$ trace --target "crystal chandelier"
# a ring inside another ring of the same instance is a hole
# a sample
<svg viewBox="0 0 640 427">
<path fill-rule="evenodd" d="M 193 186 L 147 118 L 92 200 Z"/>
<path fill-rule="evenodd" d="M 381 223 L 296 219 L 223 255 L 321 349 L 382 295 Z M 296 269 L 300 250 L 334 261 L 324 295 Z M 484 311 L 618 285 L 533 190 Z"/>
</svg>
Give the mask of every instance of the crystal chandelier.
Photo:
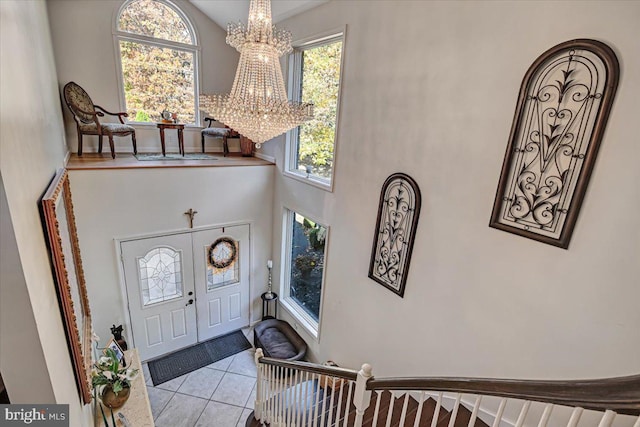
<svg viewBox="0 0 640 427">
<path fill-rule="evenodd" d="M 251 0 L 247 28 L 241 23 L 228 25 L 226 42 L 241 54 L 231 93 L 222 95 L 200 95 L 200 105 L 201 109 L 242 135 L 252 140 L 258 148 L 265 142 L 313 118 L 313 104 L 292 102 L 288 100 L 284 84 L 279 57 L 292 51 L 291 44 L 291 33 L 285 30 L 278 30 L 272 24 L 270 0 Z"/>
</svg>

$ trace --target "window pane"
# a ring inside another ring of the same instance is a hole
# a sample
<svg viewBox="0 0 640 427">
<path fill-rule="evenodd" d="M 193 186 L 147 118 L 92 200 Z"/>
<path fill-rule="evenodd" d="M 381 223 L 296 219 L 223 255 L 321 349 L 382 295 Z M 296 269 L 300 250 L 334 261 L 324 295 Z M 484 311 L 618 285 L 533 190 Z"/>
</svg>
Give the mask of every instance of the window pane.
<svg viewBox="0 0 640 427">
<path fill-rule="evenodd" d="M 324 261 L 324 251 L 326 236 L 326 228 L 294 212 L 291 225 L 292 229 L 290 279 L 290 285 L 289 296 L 317 321 L 319 321 L 320 306 Z"/>
<path fill-rule="evenodd" d="M 297 169 L 305 173 L 324 178 L 330 179 L 332 175 L 338 96 L 339 91 L 342 41 L 332 43 L 302 51 L 302 59 L 301 98 L 303 102 L 310 102 L 314 104 L 314 119 L 300 126 L 297 156 Z"/>
<path fill-rule="evenodd" d="M 152 0 L 138 0 L 127 6 L 120 16 L 118 28 L 121 31 L 132 33 L 165 40 L 189 44 L 194 44 L 188 27 L 184 21 L 176 12 L 166 5 L 158 1 Z"/>
<path fill-rule="evenodd" d="M 139 270 L 139 282 L 144 306 L 183 297 L 183 288 L 181 268 L 181 258 L 180 253 L 170 248 L 162 247 L 150 250 L 143 258 L 138 258 Z"/>
<path fill-rule="evenodd" d="M 140 122 L 161 121 L 160 113 L 165 109 L 171 112 L 177 112 L 179 123 L 195 123 L 194 66 L 194 53 L 168 48 L 164 48 L 131 41 L 120 41 L 120 47 L 126 104 L 126 108 L 131 120 Z"/>
</svg>

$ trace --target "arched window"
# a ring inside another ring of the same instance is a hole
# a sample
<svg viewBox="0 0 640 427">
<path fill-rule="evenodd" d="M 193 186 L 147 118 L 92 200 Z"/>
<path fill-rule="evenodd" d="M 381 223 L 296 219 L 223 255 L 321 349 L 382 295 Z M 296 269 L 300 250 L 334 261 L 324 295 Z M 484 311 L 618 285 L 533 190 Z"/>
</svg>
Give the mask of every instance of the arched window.
<svg viewBox="0 0 640 427">
<path fill-rule="evenodd" d="M 184 13 L 174 4 L 167 0 L 128 0 L 123 4 L 118 15 L 115 32 L 121 75 L 121 86 L 125 110 L 129 113 L 131 122 L 161 122 L 161 113 L 165 110 L 177 114 L 177 120 L 181 123 L 194 124 L 199 123 L 197 103 L 198 83 L 197 73 L 198 49 L 195 31 Z"/>
</svg>

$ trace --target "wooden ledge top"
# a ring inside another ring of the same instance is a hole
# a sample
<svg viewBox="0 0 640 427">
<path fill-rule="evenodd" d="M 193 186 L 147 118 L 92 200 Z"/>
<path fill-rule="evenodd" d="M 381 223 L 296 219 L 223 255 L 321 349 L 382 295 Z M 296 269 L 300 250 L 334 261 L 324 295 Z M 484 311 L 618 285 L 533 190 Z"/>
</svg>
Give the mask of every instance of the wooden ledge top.
<svg viewBox="0 0 640 427">
<path fill-rule="evenodd" d="M 140 161 L 131 153 L 117 153 L 115 159 L 112 159 L 110 153 L 86 153 L 80 157 L 75 154 L 71 154 L 66 166 L 67 170 L 88 170 L 121 169 L 172 168 L 199 167 L 222 167 L 245 166 L 265 166 L 274 165 L 274 163 L 255 157 L 243 157 L 238 153 L 230 153 L 227 157 L 223 157 L 223 153 L 207 153 L 215 156 L 215 159 L 199 160 L 150 160 Z"/>
</svg>

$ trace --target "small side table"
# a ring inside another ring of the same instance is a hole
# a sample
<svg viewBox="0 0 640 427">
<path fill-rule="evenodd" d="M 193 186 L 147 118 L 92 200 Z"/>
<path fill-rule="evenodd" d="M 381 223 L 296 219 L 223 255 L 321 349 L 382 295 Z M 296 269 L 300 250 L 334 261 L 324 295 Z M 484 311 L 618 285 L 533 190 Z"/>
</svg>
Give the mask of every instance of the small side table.
<svg viewBox="0 0 640 427">
<path fill-rule="evenodd" d="M 261 295 L 262 303 L 262 320 L 273 319 L 277 318 L 277 305 L 278 295 L 273 292 L 269 295 L 270 293 L 266 292 Z M 272 301 L 274 304 L 274 316 L 269 315 L 270 311 L 269 309 L 269 305 Z"/>
<path fill-rule="evenodd" d="M 163 156 L 166 156 L 165 149 L 165 137 L 164 133 L 165 129 L 177 129 L 178 136 L 179 150 L 181 155 L 184 156 L 185 152 L 184 151 L 183 132 L 184 128 L 184 124 L 172 123 L 157 123 L 157 127 L 159 128 L 161 141 L 162 151 Z"/>
</svg>

